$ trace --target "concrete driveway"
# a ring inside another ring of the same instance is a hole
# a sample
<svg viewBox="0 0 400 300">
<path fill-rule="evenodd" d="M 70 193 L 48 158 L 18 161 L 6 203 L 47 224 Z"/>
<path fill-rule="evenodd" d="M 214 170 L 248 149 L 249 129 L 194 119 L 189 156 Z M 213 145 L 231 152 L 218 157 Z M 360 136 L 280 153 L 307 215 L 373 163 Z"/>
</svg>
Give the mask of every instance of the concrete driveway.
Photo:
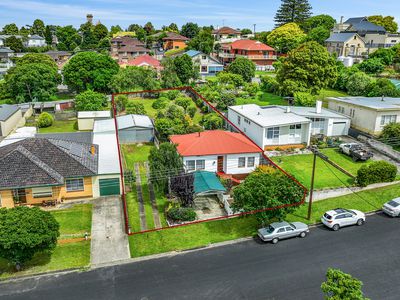
<svg viewBox="0 0 400 300">
<path fill-rule="evenodd" d="M 129 259 L 130 255 L 128 238 L 124 231 L 124 221 L 122 207 L 122 203 L 119 196 L 111 196 L 107 197 L 101 197 L 94 200 L 93 205 L 91 237 L 91 261 L 92 267 L 96 267 L 112 263 L 118 261 Z"/>
</svg>

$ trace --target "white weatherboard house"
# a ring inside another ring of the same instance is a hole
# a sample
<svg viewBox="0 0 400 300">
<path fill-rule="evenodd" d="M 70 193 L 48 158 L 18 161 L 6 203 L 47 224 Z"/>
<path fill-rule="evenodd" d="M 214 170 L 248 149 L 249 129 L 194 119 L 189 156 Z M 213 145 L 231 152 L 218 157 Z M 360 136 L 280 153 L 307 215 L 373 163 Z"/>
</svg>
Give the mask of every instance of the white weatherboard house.
<svg viewBox="0 0 400 300">
<path fill-rule="evenodd" d="M 363 132 L 374 135 L 379 135 L 382 131 L 384 126 L 392 122 L 400 123 L 400 98 L 378 97 L 366 98 L 368 97 L 338 97 L 336 98 L 332 97 L 328 98 L 329 102 L 328 107 L 333 110 L 343 114 L 351 118 L 351 127 Z"/>
<path fill-rule="evenodd" d="M 172 135 L 170 139 L 172 143 L 177 144 L 177 151 L 183 157 L 183 161 L 187 171 L 190 172 L 200 170 L 219 173 L 223 173 L 231 175 L 247 174 L 255 170 L 260 162 L 260 156 L 263 151 L 242 134 L 238 133 L 220 130 L 211 130 L 202 132 L 180 135 Z"/>
<path fill-rule="evenodd" d="M 247 135 L 259 146 L 263 149 L 272 149 L 281 146 L 289 146 L 298 147 L 304 145 L 309 145 L 311 136 L 319 134 L 326 136 L 336 136 L 347 135 L 350 125 L 350 119 L 342 114 L 326 109 L 322 108 L 322 103 L 317 101 L 316 107 L 297 107 L 275 106 L 267 106 L 263 107 L 253 104 L 233 106 L 228 108 L 228 119 L 236 126 Z"/>
</svg>

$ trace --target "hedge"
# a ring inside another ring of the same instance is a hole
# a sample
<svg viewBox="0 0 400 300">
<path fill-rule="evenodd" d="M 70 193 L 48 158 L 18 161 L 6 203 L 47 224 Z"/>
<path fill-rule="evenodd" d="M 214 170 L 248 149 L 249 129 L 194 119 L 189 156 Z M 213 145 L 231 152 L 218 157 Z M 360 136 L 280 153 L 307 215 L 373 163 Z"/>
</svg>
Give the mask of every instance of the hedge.
<svg viewBox="0 0 400 300">
<path fill-rule="evenodd" d="M 170 219 L 177 221 L 193 221 L 196 219 L 196 215 L 195 211 L 191 208 L 183 207 L 173 207 L 168 210 L 167 215 Z"/>
<path fill-rule="evenodd" d="M 375 161 L 368 165 L 364 165 L 358 170 L 357 175 L 357 183 L 361 186 L 366 186 L 370 184 L 382 182 L 391 182 L 395 180 L 397 173 L 397 167 L 389 162 L 383 161 Z"/>
</svg>

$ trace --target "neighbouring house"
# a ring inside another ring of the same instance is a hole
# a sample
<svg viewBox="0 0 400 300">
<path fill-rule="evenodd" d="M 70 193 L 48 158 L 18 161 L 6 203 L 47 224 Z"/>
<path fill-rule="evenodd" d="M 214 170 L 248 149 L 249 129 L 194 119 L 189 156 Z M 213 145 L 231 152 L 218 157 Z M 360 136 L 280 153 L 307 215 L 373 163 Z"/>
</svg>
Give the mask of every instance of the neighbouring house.
<svg viewBox="0 0 400 300">
<path fill-rule="evenodd" d="M 235 175 L 238 177 L 251 173 L 260 163 L 261 156 L 262 152 L 260 148 L 242 134 L 238 133 L 220 130 L 212 130 L 202 132 L 180 135 L 171 135 L 170 142 L 176 144 L 178 153 L 182 156 L 184 165 L 187 172 L 200 171 L 204 171 L 215 172 L 221 174 Z"/>
<path fill-rule="evenodd" d="M 202 75 L 206 76 L 211 75 L 215 75 L 219 72 L 223 71 L 224 67 L 218 60 L 200 51 L 194 50 L 190 50 L 184 53 L 191 57 L 194 64 L 194 65 L 199 67 L 199 74 Z"/>
<path fill-rule="evenodd" d="M 186 44 L 190 39 L 177 33 L 173 32 L 167 32 L 165 37 L 161 40 L 163 40 L 163 49 L 167 51 L 167 50 L 176 49 L 184 49 L 188 46 Z"/>
<path fill-rule="evenodd" d="M 160 61 L 153 57 L 148 54 L 144 54 L 136 57 L 126 62 L 119 62 L 119 63 L 121 67 L 132 66 L 136 66 L 146 68 L 150 68 L 155 70 L 159 72 L 162 68 Z"/>
<path fill-rule="evenodd" d="M 26 36 L 16 35 L 0 35 L 0 47 L 5 45 L 4 44 L 6 39 L 12 36 L 14 36 L 17 38 L 22 40 L 24 47 L 41 47 L 46 46 L 46 42 L 44 38 L 38 35 L 30 35 Z"/>
<path fill-rule="evenodd" d="M 70 109 L 74 107 L 74 99 L 65 99 L 67 100 L 62 100 L 43 102 L 33 102 L 32 105 L 33 110 L 34 114 L 39 114 L 43 112 L 55 113 L 57 111 L 61 111 Z"/>
<path fill-rule="evenodd" d="M 129 114 L 129 115 L 117 116 L 118 131 L 118 135 L 120 144 L 138 143 L 145 142 L 152 142 L 155 134 L 154 129 L 154 125 L 152 121 L 148 116 L 142 115 Z M 115 136 L 115 124 L 114 119 L 95 121 L 93 131 L 95 133 L 105 133 L 114 132 Z"/>
<path fill-rule="evenodd" d="M 342 56 L 346 57 L 349 56 L 355 58 L 361 57 L 366 51 L 365 43 L 363 39 L 356 33 L 348 32 L 343 32 L 339 33 L 331 33 L 330 37 L 325 41 L 327 49 L 330 53 L 335 53 L 338 57 Z"/>
<path fill-rule="evenodd" d="M 4 146 L 0 148 L 0 190 L 0 207 L 13 207 L 17 204 L 23 205 L 40 204 L 44 201 L 59 201 L 77 198 L 90 198 L 94 197 L 95 181 L 98 169 L 98 146 L 91 144 L 86 144 L 54 139 L 29 138 Z"/>
<path fill-rule="evenodd" d="M 9 135 L 19 124 L 23 125 L 24 121 L 21 109 L 16 105 L 13 105 L 4 104 L 0 105 L 0 137 Z"/>
<path fill-rule="evenodd" d="M 390 123 L 400 123 L 400 98 L 380 97 L 330 97 L 328 100 L 328 108 L 350 117 L 351 119 L 351 127 L 357 130 L 373 135 L 378 136 L 382 131 L 384 126 Z"/>
<path fill-rule="evenodd" d="M 395 34 L 387 32 L 385 28 L 368 21 L 368 17 L 360 17 L 350 18 L 344 22 L 342 16 L 340 23 L 336 24 L 332 31 L 331 37 L 326 41 L 329 46 L 328 50 L 332 53 L 337 53 L 343 45 L 344 48 L 348 47 L 346 42 L 342 42 L 336 43 L 336 47 L 333 46 L 335 42 L 334 39 L 346 39 L 343 37 L 337 36 L 333 39 L 334 34 L 348 33 L 357 34 L 358 36 L 357 41 L 349 42 L 348 46 L 359 47 L 360 53 L 351 54 L 353 49 L 349 49 L 349 56 L 364 57 L 380 48 L 388 48 L 400 43 L 400 34 Z M 361 51 L 363 43 L 365 46 L 364 51 Z M 363 42 L 362 43 L 358 41 L 360 37 Z M 345 49 L 341 51 L 346 53 Z"/>
<path fill-rule="evenodd" d="M 298 148 L 308 146 L 310 142 L 310 137 L 311 121 L 307 118 L 291 112 L 290 108 L 284 108 L 276 106 L 269 106 L 261 107 L 255 104 L 232 106 L 228 107 L 228 119 L 251 139 L 255 143 L 261 148 L 265 150 L 272 150 L 278 147 L 283 148 L 293 147 Z"/>
<path fill-rule="evenodd" d="M 11 58 L 14 56 L 14 51 L 7 47 L 1 47 L 0 45 L 0 76 L 6 74 L 9 69 L 14 66 L 14 64 Z"/>
<path fill-rule="evenodd" d="M 241 36 L 241 31 L 227 26 L 223 26 L 212 31 L 212 36 L 214 37 L 215 41 L 223 43 L 230 42 L 232 42 L 236 40 L 241 39 L 242 35 Z"/>
<path fill-rule="evenodd" d="M 271 65 L 277 60 L 277 54 L 275 49 L 259 41 L 252 40 L 246 39 L 238 40 L 232 43 L 222 45 L 220 52 L 218 53 L 218 57 L 224 64 L 228 64 L 234 60 L 238 57 L 245 57 L 254 62 L 256 66 L 256 70 L 264 71 L 267 70 L 272 70 L 275 68 Z"/>
<path fill-rule="evenodd" d="M 102 120 L 110 119 L 111 117 L 111 112 L 109 111 L 81 111 L 77 113 L 78 125 L 78 130 L 93 130 L 94 124 L 95 121 Z"/>
<path fill-rule="evenodd" d="M 60 69 L 71 57 L 73 53 L 66 51 L 57 51 L 52 50 L 45 52 L 45 54 L 49 55 L 56 63 Z"/>
<path fill-rule="evenodd" d="M 130 60 L 136 57 L 142 55 L 147 54 L 151 51 L 146 48 L 144 43 L 137 39 L 129 36 L 122 36 L 120 37 L 116 37 L 111 40 L 111 56 L 115 59 L 117 59 L 119 63 L 126 63 Z"/>
</svg>

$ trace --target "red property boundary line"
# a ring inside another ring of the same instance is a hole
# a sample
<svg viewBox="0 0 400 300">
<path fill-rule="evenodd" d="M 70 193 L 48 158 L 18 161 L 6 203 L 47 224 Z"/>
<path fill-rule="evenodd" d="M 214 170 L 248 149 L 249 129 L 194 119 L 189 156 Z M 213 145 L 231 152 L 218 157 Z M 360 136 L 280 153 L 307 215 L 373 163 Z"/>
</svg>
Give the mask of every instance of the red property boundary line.
<svg viewBox="0 0 400 300">
<path fill-rule="evenodd" d="M 223 114 L 207 100 L 190 86 L 185 86 L 183 87 L 169 88 L 153 90 L 147 90 L 131 92 L 112 93 L 112 99 L 111 99 L 114 116 L 114 121 L 115 129 L 118 151 L 120 172 L 121 176 L 122 192 L 123 211 L 125 222 L 125 230 L 128 235 L 133 235 L 169 229 L 178 227 L 191 225 L 206 222 L 213 221 L 254 214 L 260 212 L 269 211 L 289 207 L 299 206 L 304 204 L 308 191 L 306 187 L 303 185 L 294 177 L 279 166 L 264 154 L 264 150 L 235 125 Z M 130 232 L 129 216 L 127 210 L 126 196 L 125 192 L 124 177 L 122 162 L 121 148 L 119 142 L 117 118 L 117 113 L 115 101 L 115 97 L 119 95 L 131 95 L 149 93 L 156 93 L 170 90 L 189 91 L 205 102 L 208 106 L 210 108 L 221 117 L 230 125 L 255 145 L 261 152 L 263 157 L 279 170 L 292 180 L 303 189 L 303 196 L 300 202 L 261 209 L 248 212 L 239 213 L 226 216 L 217 217 L 204 220 L 200 220 L 168 227 L 157 228 L 135 232 Z"/>
</svg>

